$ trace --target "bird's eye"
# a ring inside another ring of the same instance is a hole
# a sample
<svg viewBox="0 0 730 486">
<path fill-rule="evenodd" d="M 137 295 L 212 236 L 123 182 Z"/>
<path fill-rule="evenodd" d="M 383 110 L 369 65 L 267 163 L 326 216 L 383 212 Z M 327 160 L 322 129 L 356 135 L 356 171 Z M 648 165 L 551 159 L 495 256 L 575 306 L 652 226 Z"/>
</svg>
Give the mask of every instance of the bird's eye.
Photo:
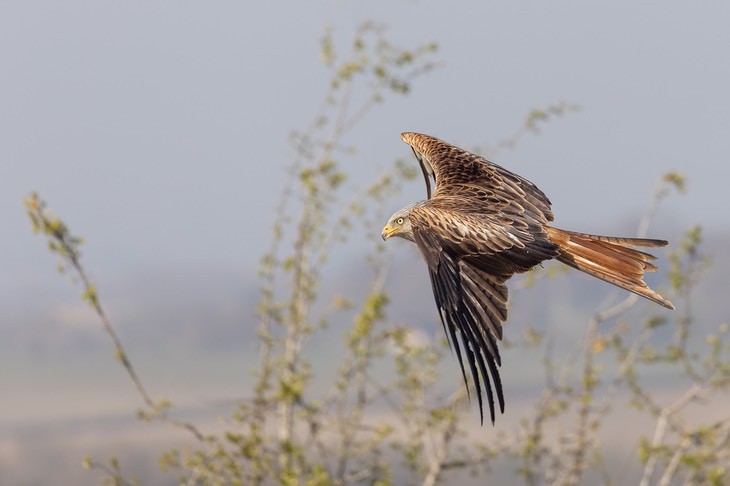
<svg viewBox="0 0 730 486">
<path fill-rule="evenodd" d="M 402 225 L 404 223 L 404 219 L 401 217 L 397 219 L 396 222 L 398 225 Z"/>
</svg>

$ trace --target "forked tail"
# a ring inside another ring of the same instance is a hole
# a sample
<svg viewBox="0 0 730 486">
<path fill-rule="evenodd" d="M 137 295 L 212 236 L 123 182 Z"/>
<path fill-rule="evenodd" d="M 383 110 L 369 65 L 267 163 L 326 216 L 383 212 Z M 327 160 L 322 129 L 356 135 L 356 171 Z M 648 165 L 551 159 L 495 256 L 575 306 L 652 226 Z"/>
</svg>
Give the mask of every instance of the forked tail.
<svg viewBox="0 0 730 486">
<path fill-rule="evenodd" d="M 652 255 L 629 247 L 665 247 L 668 241 L 651 239 L 610 237 L 584 234 L 547 227 L 547 233 L 551 241 L 559 246 L 559 253 L 556 259 L 572 267 L 644 297 L 670 309 L 674 309 L 673 304 L 655 292 L 643 281 L 644 273 L 656 271 L 657 267 L 651 263 L 656 258 Z"/>
</svg>

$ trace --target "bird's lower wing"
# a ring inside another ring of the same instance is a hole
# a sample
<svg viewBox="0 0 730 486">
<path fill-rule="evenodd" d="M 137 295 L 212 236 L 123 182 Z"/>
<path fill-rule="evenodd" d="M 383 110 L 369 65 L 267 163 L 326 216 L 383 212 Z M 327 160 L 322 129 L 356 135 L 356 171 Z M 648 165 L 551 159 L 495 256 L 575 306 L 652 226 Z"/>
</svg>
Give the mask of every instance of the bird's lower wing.
<svg viewBox="0 0 730 486">
<path fill-rule="evenodd" d="M 450 344 L 456 353 L 468 391 L 468 386 L 464 360 L 470 369 L 479 404 L 481 418 L 483 423 L 483 409 L 482 386 L 486 395 L 492 422 L 495 422 L 495 411 L 494 394 L 496 394 L 501 413 L 504 413 L 504 397 L 498 367 L 501 363 L 497 342 L 502 336 L 502 322 L 506 321 L 508 292 L 503 278 L 490 275 L 461 260 L 454 259 L 445 251 L 434 251 L 434 241 L 424 252 L 424 245 L 429 245 L 421 236 L 415 240 L 427 260 L 433 291 L 443 326 Z"/>
</svg>

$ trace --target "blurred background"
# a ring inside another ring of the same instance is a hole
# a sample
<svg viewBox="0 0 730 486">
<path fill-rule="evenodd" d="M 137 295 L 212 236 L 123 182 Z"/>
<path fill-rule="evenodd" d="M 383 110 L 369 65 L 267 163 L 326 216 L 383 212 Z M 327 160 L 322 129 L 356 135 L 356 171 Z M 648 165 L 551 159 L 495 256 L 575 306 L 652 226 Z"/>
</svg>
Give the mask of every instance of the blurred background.
<svg viewBox="0 0 730 486">
<path fill-rule="evenodd" d="M 551 199 L 559 228 L 602 234 L 632 234 L 662 174 L 673 169 L 687 176 L 688 193 L 669 197 L 659 210 L 649 236 L 677 241 L 689 226 L 702 225 L 707 247 L 715 256 L 696 303 L 700 319 L 714 324 L 728 320 L 726 308 L 729 234 L 730 72 L 730 5 L 720 2 L 647 1 L 518 3 L 414 1 L 210 2 L 69 2 L 3 2 L 0 6 L 0 271 L 0 484 L 95 484 L 96 476 L 81 469 L 82 455 L 121 455 L 141 477 L 156 478 L 155 454 L 184 436 L 179 432 L 135 421 L 140 398 L 113 356 L 111 345 L 75 287 L 54 271 L 56 259 L 31 230 L 21 201 L 36 190 L 76 233 L 84 236 L 83 260 L 140 374 L 154 395 L 170 397 L 182 416 L 212 424 L 248 391 L 257 359 L 255 339 L 258 261 L 269 245 L 276 203 L 294 153 L 288 135 L 310 123 L 325 93 L 329 75 L 319 59 L 321 37 L 329 29 L 336 44 L 345 46 L 362 21 L 383 22 L 390 40 L 410 48 L 435 41 L 442 66 L 418 79 L 406 97 L 387 96 L 346 138 L 359 151 L 347 157 L 348 187 L 357 188 L 411 153 L 398 136 L 403 131 L 424 132 L 464 147 L 493 146 L 518 131 L 530 110 L 562 103 L 580 106 L 495 154 L 494 161 L 534 181 Z M 519 296 L 511 322 L 530 321 L 556 338 L 581 336 L 582 329 L 549 304 L 557 295 L 585 310 L 579 324 L 614 290 L 579 274 Z M 431 308 L 432 295 L 418 255 L 403 242 L 388 242 L 399 272 L 387 283 L 396 303 L 389 310 L 397 321 L 417 322 L 428 335 L 441 332 Z M 353 285 L 364 253 L 381 234 L 378 224 L 335 256 L 327 288 Z M 543 377 L 516 363 L 503 369 L 512 411 L 529 405 Z M 423 183 L 417 178 L 391 203 L 393 211 L 425 195 Z M 331 328 L 331 343 L 339 343 L 348 321 Z M 317 358 L 327 362 L 326 345 Z"/>
</svg>

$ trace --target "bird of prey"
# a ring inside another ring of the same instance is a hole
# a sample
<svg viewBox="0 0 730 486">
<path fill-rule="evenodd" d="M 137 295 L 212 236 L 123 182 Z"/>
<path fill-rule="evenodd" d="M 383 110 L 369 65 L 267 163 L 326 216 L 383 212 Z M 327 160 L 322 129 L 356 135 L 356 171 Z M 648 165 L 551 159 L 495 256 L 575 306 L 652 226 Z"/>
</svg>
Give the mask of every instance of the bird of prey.
<svg viewBox="0 0 730 486">
<path fill-rule="evenodd" d="M 494 391 L 503 414 L 504 399 L 498 367 L 502 365 L 497 343 L 502 337 L 502 324 L 507 318 L 508 291 L 505 283 L 513 274 L 525 272 L 544 261 L 554 259 L 674 310 L 672 304 L 647 286 L 643 280 L 644 272 L 656 271 L 652 255 L 629 247 L 662 247 L 668 244 L 664 240 L 599 236 L 562 230 L 548 225 L 553 219 L 550 200 L 533 183 L 479 156 L 427 135 L 408 132 L 400 136 L 410 146 L 419 162 L 426 182 L 428 199 L 411 204 L 393 214 L 382 231 L 382 239 L 398 236 L 414 242 L 426 261 L 435 299 L 447 339 L 456 353 L 468 392 L 464 359 L 470 369 L 479 403 L 480 416 L 483 424 L 482 386 L 486 393 L 492 424 L 495 420 Z M 430 176 L 435 181 L 435 190 L 432 195 Z"/>
</svg>

